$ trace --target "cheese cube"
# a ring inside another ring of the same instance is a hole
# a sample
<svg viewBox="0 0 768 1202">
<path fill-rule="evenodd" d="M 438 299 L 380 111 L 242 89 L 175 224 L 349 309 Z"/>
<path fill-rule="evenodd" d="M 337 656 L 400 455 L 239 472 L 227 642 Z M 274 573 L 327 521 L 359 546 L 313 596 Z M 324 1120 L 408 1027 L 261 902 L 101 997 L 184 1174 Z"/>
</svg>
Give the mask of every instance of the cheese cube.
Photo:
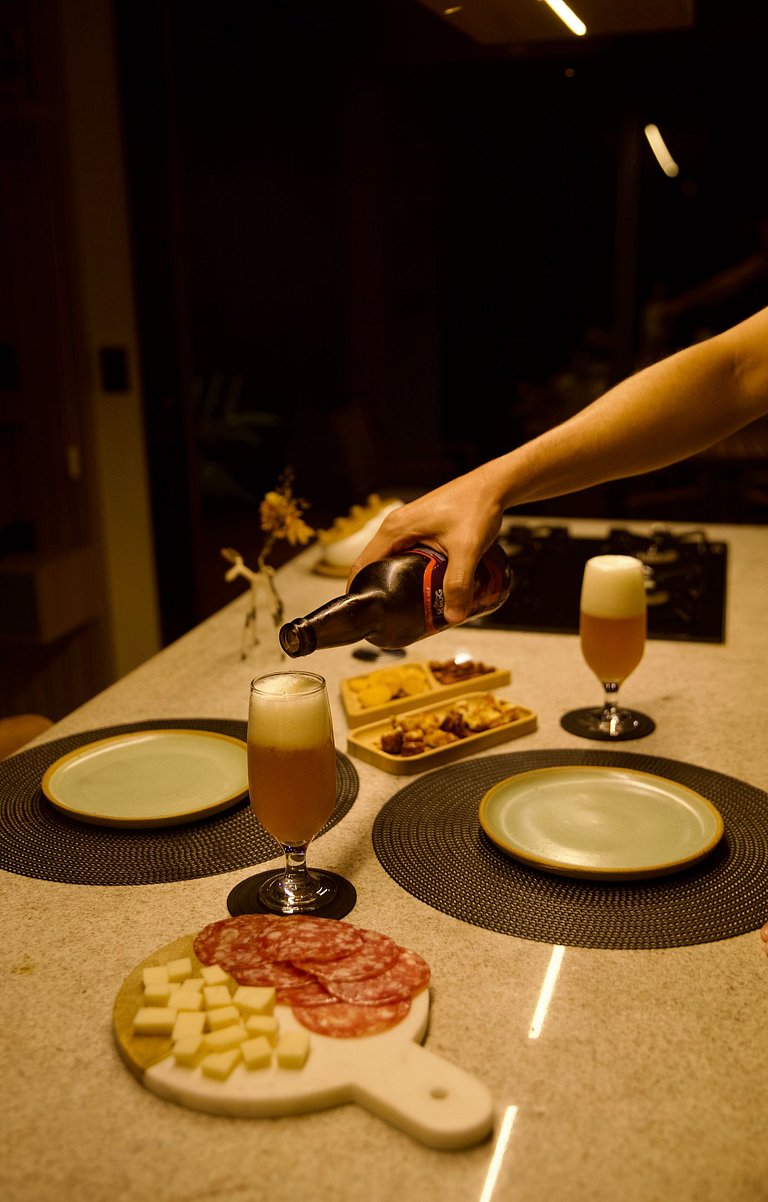
<svg viewBox="0 0 768 1202">
<path fill-rule="evenodd" d="M 204 986 L 202 990 L 205 1008 L 208 1010 L 231 1004 L 232 1000 L 232 996 L 228 988 L 225 984 Z"/>
<path fill-rule="evenodd" d="M 189 989 L 184 986 L 180 986 L 170 994 L 167 1005 L 170 1008 L 181 1011 L 203 1011 L 203 999 L 201 993 L 193 989 Z"/>
<path fill-rule="evenodd" d="M 145 987 L 143 995 L 143 1001 L 146 1006 L 159 1007 L 163 1007 L 168 1005 L 169 999 L 174 988 L 169 982 L 153 985 L 151 984 Z"/>
<path fill-rule="evenodd" d="M 166 1007 L 140 1007 L 133 1019 L 133 1032 L 137 1035 L 171 1035 L 177 1016 L 176 1010 Z"/>
<path fill-rule="evenodd" d="M 181 981 L 192 976 L 192 964 L 190 956 L 170 961 L 167 965 L 168 980 L 172 982 Z"/>
<path fill-rule="evenodd" d="M 208 966 L 204 966 L 200 971 L 200 977 L 205 985 L 211 985 L 224 984 L 228 983 L 231 979 L 228 973 L 218 964 Z"/>
<path fill-rule="evenodd" d="M 236 988 L 233 999 L 235 1003 L 245 1015 L 256 1014 L 271 1014 L 274 1009 L 276 996 L 274 987 L 245 986 L 241 985 Z"/>
<path fill-rule="evenodd" d="M 277 1018 L 272 1015 L 250 1015 L 245 1022 L 245 1029 L 250 1037 L 263 1036 L 267 1038 L 272 1045 L 276 1045 L 279 1034 L 279 1024 Z"/>
<path fill-rule="evenodd" d="M 207 1053 L 205 1041 L 202 1035 L 189 1034 L 176 1041 L 173 1048 L 173 1055 L 176 1064 L 185 1067 L 196 1067 Z"/>
<path fill-rule="evenodd" d="M 173 1041 L 177 1041 L 188 1036 L 202 1036 L 205 1025 L 206 1017 L 202 1011 L 197 1013 L 185 1011 L 178 1011 L 172 1034 Z"/>
<path fill-rule="evenodd" d="M 303 1067 L 307 1059 L 309 1051 L 309 1032 L 295 1030 L 285 1032 L 280 1036 L 276 1048 L 276 1056 L 278 1065 L 283 1068 L 292 1069 L 299 1069 Z"/>
<path fill-rule="evenodd" d="M 231 1025 L 240 1023 L 240 1013 L 236 1006 L 230 1005 L 215 1008 L 206 1012 L 207 1023 L 209 1031 L 214 1031 Z"/>
<path fill-rule="evenodd" d="M 223 1081 L 227 1079 L 242 1057 L 240 1048 L 236 1047 L 226 1051 L 211 1053 L 205 1056 L 201 1062 L 202 1072 L 207 1077 Z"/>
<path fill-rule="evenodd" d="M 225 1027 L 205 1035 L 204 1038 L 208 1051 L 214 1052 L 223 1051 L 236 1047 L 247 1038 L 247 1033 L 242 1025 L 238 1024 Z"/>
<path fill-rule="evenodd" d="M 272 1047 L 266 1036 L 258 1036 L 251 1039 L 245 1040 L 240 1046 L 243 1059 L 246 1069 L 253 1070 L 264 1068 L 270 1065 L 272 1057 Z"/>
<path fill-rule="evenodd" d="M 170 984 L 172 989 L 183 989 L 192 992 L 198 992 L 202 993 L 204 982 L 201 977 L 190 976 L 179 982 L 171 982 Z"/>
<path fill-rule="evenodd" d="M 168 982 L 168 975 L 167 966 L 163 965 L 162 966 L 146 967 L 143 969 L 142 974 L 144 987 L 165 984 Z"/>
</svg>

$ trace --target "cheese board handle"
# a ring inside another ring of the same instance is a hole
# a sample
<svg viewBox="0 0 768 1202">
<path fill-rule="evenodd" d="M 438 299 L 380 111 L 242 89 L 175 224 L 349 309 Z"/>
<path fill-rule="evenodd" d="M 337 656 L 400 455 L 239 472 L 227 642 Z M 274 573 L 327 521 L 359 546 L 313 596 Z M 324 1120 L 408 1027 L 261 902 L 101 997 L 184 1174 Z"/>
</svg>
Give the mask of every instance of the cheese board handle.
<svg viewBox="0 0 768 1202">
<path fill-rule="evenodd" d="M 373 1057 L 366 1064 L 357 1066 L 352 1083 L 352 1095 L 359 1104 L 429 1146 L 444 1149 L 468 1147 L 483 1140 L 493 1128 L 493 1104 L 488 1088 L 475 1077 L 417 1044 L 408 1042 Z"/>
</svg>

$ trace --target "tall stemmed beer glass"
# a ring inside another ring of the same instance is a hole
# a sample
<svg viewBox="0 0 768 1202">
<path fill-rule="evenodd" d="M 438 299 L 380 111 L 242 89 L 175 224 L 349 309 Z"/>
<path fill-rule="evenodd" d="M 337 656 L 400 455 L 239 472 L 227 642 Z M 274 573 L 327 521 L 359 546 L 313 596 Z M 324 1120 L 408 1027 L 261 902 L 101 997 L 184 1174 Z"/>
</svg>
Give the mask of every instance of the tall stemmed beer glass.
<svg viewBox="0 0 768 1202">
<path fill-rule="evenodd" d="M 332 902 L 338 888 L 332 875 L 306 868 L 307 846 L 331 816 L 336 800 L 336 760 L 331 715 L 325 680 L 314 673 L 287 671 L 272 673 L 254 679 L 251 684 L 248 727 L 248 775 L 251 806 L 260 824 L 282 844 L 286 860 L 285 868 L 266 878 L 257 895 L 265 908 L 282 914 L 311 912 Z"/>
<path fill-rule="evenodd" d="M 618 701 L 620 686 L 643 659 L 646 634 L 646 600 L 642 562 L 635 557 L 623 555 L 601 555 L 587 561 L 583 578 L 580 609 L 580 635 L 583 658 L 604 686 L 604 701 L 601 707 L 573 711 L 562 718 L 562 725 L 570 732 L 594 739 L 617 740 L 636 738 L 650 733 L 656 726 L 646 715 L 620 707 Z"/>
</svg>

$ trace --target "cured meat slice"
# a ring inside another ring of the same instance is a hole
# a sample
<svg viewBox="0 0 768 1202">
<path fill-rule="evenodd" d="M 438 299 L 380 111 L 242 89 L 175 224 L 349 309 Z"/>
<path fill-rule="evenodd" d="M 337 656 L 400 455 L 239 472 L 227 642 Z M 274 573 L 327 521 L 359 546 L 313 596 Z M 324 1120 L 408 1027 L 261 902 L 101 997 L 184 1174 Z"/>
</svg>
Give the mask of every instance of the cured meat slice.
<svg viewBox="0 0 768 1202">
<path fill-rule="evenodd" d="M 209 965 L 221 962 L 220 956 L 227 953 L 242 936 L 261 934 L 267 927 L 275 922 L 274 918 L 264 915 L 247 914 L 232 917 L 210 923 L 195 936 L 193 943 L 194 952 L 202 964 Z"/>
<path fill-rule="evenodd" d="M 337 1001 L 319 981 L 307 977 L 305 982 L 296 986 L 277 989 L 276 997 L 278 1002 L 294 1007 L 298 1005 L 303 1006 L 325 1005 Z"/>
<path fill-rule="evenodd" d="M 314 974 L 323 982 L 359 980 L 378 975 L 393 965 L 399 957 L 400 950 L 396 942 L 388 936 L 375 931 L 359 929 L 361 944 L 356 950 L 341 958 L 329 962 L 311 961 L 297 961 L 299 967 Z"/>
<path fill-rule="evenodd" d="M 404 1019 L 409 1011 L 411 1002 L 407 1000 L 383 1005 L 358 1005 L 337 1001 L 327 1005 L 311 1006 L 294 1006 L 293 1013 L 298 1022 L 316 1034 L 337 1038 L 351 1038 L 376 1034 L 388 1029 Z"/>
<path fill-rule="evenodd" d="M 325 982 L 329 991 L 341 1001 L 365 1006 L 376 1006 L 399 1000 L 409 999 L 428 984 L 430 973 L 428 965 L 419 954 L 409 949 L 400 949 L 398 958 L 391 967 L 374 976 L 359 980 L 329 980 Z"/>
<path fill-rule="evenodd" d="M 311 983 L 313 978 L 290 963 L 238 958 L 232 952 L 227 962 L 222 964 L 238 984 L 257 986 L 272 986 L 278 991 L 284 989 L 288 990 Z"/>
<path fill-rule="evenodd" d="M 259 938 L 258 947 L 261 955 L 269 959 L 285 961 L 302 962 L 306 960 L 326 963 L 347 955 L 356 950 L 363 942 L 359 930 L 353 926 L 339 921 L 301 916 L 289 916 L 272 923 Z"/>
</svg>

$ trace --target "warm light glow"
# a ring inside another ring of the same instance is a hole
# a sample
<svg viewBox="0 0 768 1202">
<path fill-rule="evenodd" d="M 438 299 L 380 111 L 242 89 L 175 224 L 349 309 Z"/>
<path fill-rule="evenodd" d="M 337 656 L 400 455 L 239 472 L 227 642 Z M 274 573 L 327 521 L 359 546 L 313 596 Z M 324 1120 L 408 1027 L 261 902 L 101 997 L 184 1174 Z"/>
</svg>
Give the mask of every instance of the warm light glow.
<svg viewBox="0 0 768 1202">
<path fill-rule="evenodd" d="M 529 1039 L 537 1039 L 541 1032 L 557 980 L 565 950 L 564 946 L 555 945 L 552 951 L 528 1034 Z"/>
<path fill-rule="evenodd" d="M 676 177 L 679 173 L 679 168 L 670 153 L 658 128 L 655 124 L 646 124 L 644 131 L 650 146 L 661 168 L 668 177 Z"/>
<path fill-rule="evenodd" d="M 516 1106 L 507 1106 L 504 1115 L 479 1201 L 480 1202 L 490 1202 L 496 1183 L 518 1109 Z"/>
<path fill-rule="evenodd" d="M 457 666 L 464 663 L 471 662 L 472 658 L 471 654 L 468 652 L 458 652 L 454 657 L 453 661 Z"/>
<path fill-rule="evenodd" d="M 582 36 L 587 33 L 587 28 L 584 23 L 563 0 L 545 0 L 545 2 L 566 26 L 577 36 Z"/>
<path fill-rule="evenodd" d="M 444 15 L 452 15 L 457 13 L 461 11 L 463 6 L 461 5 L 457 5 L 446 8 L 444 11 Z"/>
</svg>

